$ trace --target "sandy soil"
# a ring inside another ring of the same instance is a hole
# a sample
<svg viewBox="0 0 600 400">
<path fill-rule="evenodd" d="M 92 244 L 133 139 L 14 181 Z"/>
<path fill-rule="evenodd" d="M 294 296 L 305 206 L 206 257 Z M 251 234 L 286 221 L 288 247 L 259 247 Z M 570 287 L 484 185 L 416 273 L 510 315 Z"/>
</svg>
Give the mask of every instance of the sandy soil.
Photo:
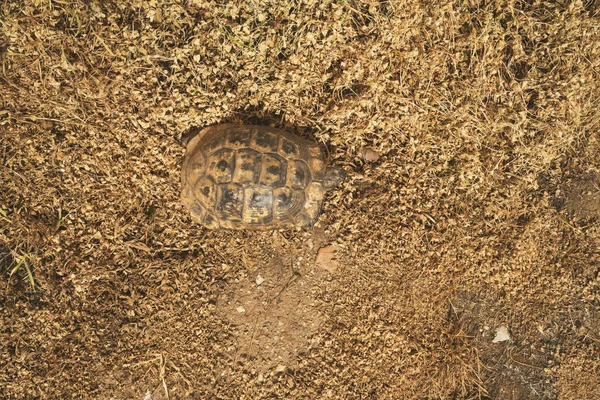
<svg viewBox="0 0 600 400">
<path fill-rule="evenodd" d="M 390 1 L 109 1 L 0 1 L 0 397 L 4 399 L 515 399 L 600 399 L 600 8 L 597 1 L 479 0 L 426 2 Z M 264 232 L 207 230 L 192 222 L 180 199 L 181 136 L 189 129 L 220 122 L 272 125 L 317 141 L 329 157 L 327 162 L 348 172 L 346 182 L 328 194 L 318 223 L 308 230 Z M 336 260 L 316 260 L 320 248 L 337 248 Z"/>
</svg>

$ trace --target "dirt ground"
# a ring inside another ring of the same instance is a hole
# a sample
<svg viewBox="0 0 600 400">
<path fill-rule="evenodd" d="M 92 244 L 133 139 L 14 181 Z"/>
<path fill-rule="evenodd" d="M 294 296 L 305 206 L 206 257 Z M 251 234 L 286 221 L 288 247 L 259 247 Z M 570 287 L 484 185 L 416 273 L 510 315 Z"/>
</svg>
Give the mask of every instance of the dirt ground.
<svg viewBox="0 0 600 400">
<path fill-rule="evenodd" d="M 561 399 L 600 399 L 600 2 L 520 0 L 388 1 L 329 0 L 233 1 L 0 0 L 0 398 L 5 399 Z M 272 125 L 315 140 L 327 151 L 328 163 L 345 169 L 349 178 L 326 198 L 321 218 L 313 228 L 293 231 L 209 231 L 192 222 L 180 199 L 181 136 L 189 129 L 219 122 Z M 337 250 L 334 260 L 315 262 L 322 247 Z"/>
</svg>

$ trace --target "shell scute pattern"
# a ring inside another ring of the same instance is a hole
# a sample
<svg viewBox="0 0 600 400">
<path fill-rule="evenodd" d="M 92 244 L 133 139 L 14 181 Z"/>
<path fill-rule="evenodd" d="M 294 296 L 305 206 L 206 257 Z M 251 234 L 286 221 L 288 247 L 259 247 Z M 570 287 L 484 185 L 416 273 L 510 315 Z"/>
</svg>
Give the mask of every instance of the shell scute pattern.
<svg viewBox="0 0 600 400">
<path fill-rule="evenodd" d="M 227 147 L 234 148 L 245 148 L 249 147 L 252 139 L 252 134 L 249 133 L 245 127 L 241 126 L 240 127 L 236 127 L 230 130 L 228 134 L 226 135 L 226 139 Z"/>
<path fill-rule="evenodd" d="M 234 221 L 241 221 L 244 202 L 244 189 L 240 184 L 230 183 L 229 184 L 219 185 L 218 197 L 216 210 L 221 219 L 225 218 Z"/>
<path fill-rule="evenodd" d="M 264 153 L 262 158 L 260 178 L 257 184 L 264 186 L 273 187 L 273 188 L 282 186 L 285 182 L 285 178 L 287 166 L 287 161 L 275 153 Z"/>
<path fill-rule="evenodd" d="M 227 183 L 232 182 L 235 164 L 235 153 L 234 149 L 224 148 L 216 151 L 208 157 L 208 162 L 206 176 L 211 178 L 216 183 Z"/>
<path fill-rule="evenodd" d="M 285 131 L 269 127 L 220 124 L 203 129 L 189 141 L 182 169 L 182 200 L 189 210 L 193 220 L 208 228 L 249 229 L 274 229 L 306 226 L 314 223 L 320 211 L 324 195 L 323 180 L 326 168 L 321 150 L 313 143 Z"/>
<path fill-rule="evenodd" d="M 238 149 L 236 155 L 236 167 L 234 171 L 234 181 L 242 184 L 257 183 L 260 175 L 262 162 L 262 154 L 255 150 L 248 148 Z"/>
<path fill-rule="evenodd" d="M 277 132 L 262 130 L 258 130 L 254 135 L 252 142 L 252 148 L 265 152 L 269 152 L 273 153 L 277 152 L 278 148 L 279 134 L 278 136 Z"/>
</svg>

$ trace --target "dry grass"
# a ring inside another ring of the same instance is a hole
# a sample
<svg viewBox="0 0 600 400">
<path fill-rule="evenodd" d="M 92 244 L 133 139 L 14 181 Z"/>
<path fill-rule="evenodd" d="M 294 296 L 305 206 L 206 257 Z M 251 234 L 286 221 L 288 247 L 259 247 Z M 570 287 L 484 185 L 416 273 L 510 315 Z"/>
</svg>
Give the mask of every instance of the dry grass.
<svg viewBox="0 0 600 400">
<path fill-rule="evenodd" d="M 600 135 L 600 10 L 596 1 L 442 1 L 438 2 L 374 1 L 221 2 L 209 1 L 0 1 L 0 268 L 7 273 L 0 283 L 0 398 L 143 398 L 148 391 L 154 398 L 455 398 L 597 398 L 598 379 L 576 372 L 597 368 L 600 246 Z M 316 139 L 329 150 L 330 161 L 350 173 L 343 187 L 329 196 L 318 227 L 312 232 L 207 232 L 192 224 L 179 200 L 179 168 L 183 152 L 177 141 L 188 128 L 223 121 L 273 124 Z M 308 271 L 317 253 L 313 242 L 337 244 L 342 250 L 339 270 L 313 285 L 313 302 L 322 322 L 311 349 L 298 355 L 296 365 L 261 372 L 251 357 L 228 357 L 239 344 L 230 320 L 217 312 L 216 301 L 223 289 L 250 278 L 253 268 L 299 262 Z M 36 284 L 34 292 L 23 268 L 10 279 L 8 267 L 25 254 Z M 494 328 L 508 326 L 512 341 L 492 344 Z M 363 145 L 382 155 L 375 163 L 360 158 Z"/>
<path fill-rule="evenodd" d="M 598 361 L 597 349 L 589 348 L 587 346 L 581 349 L 578 359 L 568 360 L 560 366 L 557 372 L 559 393 L 562 398 L 585 399 L 594 399 L 600 397 L 600 365 Z"/>
</svg>

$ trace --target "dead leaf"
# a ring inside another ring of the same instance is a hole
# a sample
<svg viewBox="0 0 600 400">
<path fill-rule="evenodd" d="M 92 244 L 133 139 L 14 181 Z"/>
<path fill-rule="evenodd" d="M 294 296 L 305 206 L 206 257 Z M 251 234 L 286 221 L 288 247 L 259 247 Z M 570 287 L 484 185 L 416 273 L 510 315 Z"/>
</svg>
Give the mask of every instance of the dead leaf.
<svg viewBox="0 0 600 400">
<path fill-rule="evenodd" d="M 338 246 L 333 245 L 329 245 L 319 249 L 315 263 L 316 267 L 324 269 L 331 273 L 335 272 L 339 265 L 338 260 L 337 254 L 340 249 Z"/>
<path fill-rule="evenodd" d="M 152 251 L 151 250 L 148 246 L 141 242 L 127 242 L 126 245 L 132 248 L 134 248 L 148 253 Z"/>
</svg>

